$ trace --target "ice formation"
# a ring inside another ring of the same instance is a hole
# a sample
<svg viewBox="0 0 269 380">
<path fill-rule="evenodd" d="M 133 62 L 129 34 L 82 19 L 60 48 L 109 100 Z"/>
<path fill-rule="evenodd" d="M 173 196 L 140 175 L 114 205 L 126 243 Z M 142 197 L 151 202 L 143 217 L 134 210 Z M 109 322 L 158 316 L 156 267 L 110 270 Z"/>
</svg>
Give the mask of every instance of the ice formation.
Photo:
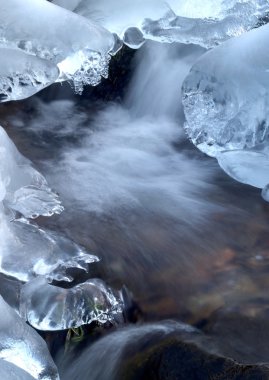
<svg viewBox="0 0 269 380">
<path fill-rule="evenodd" d="M 240 182 L 254 186 L 254 187 L 263 188 L 269 183 L 269 155 L 261 151 L 243 150 L 233 150 L 229 151 L 221 152 L 218 156 L 218 162 L 225 172 L 233 178 Z"/>
<path fill-rule="evenodd" d="M 183 85 L 183 102 L 186 119 L 186 129 L 189 136 L 195 145 L 208 155 L 217 157 L 220 165 L 229 175 L 241 182 L 262 188 L 269 182 L 268 174 L 269 158 L 268 152 L 269 135 L 268 131 L 269 107 L 269 47 L 268 43 L 269 33 L 269 24 L 253 30 L 238 38 L 229 41 L 202 56 L 192 68 Z"/>
<path fill-rule="evenodd" d="M 166 1 L 162 0 L 113 0 L 109 1 L 103 0 L 96 1 L 92 0 L 53 0 L 54 3 L 59 5 L 90 19 L 94 19 L 110 31 L 117 34 L 123 39 L 126 31 L 130 28 L 137 28 L 147 38 L 161 41 L 172 42 L 197 43 L 207 47 L 213 46 L 231 37 L 239 35 L 255 26 L 259 22 L 259 18 L 264 16 L 269 10 L 268 0 L 245 0 L 241 1 L 237 0 L 214 0 L 206 0 L 202 2 L 199 0 L 170 0 Z M 141 36 L 137 33 L 138 39 L 132 38 L 131 47 L 139 47 L 141 43 Z"/>
<path fill-rule="evenodd" d="M 55 64 L 57 64 L 61 72 L 59 80 L 71 80 L 79 92 L 83 84 L 89 84 L 96 85 L 100 81 L 102 76 L 107 76 L 108 56 L 108 52 L 113 48 L 114 42 L 114 36 L 100 26 L 93 22 L 44 0 L 26 0 L 22 2 L 18 0 L 0 1 L 0 46 L 5 47 L 15 47 L 40 58 L 48 60 Z"/>
<path fill-rule="evenodd" d="M 31 380 L 35 379 L 31 375 L 20 368 L 2 359 L 0 359 L 0 378 L 4 380 Z"/>
<path fill-rule="evenodd" d="M 21 155 L 4 130 L 0 127 L 0 203 L 0 233 L 1 239 L 0 258 L 0 271 L 5 274 L 16 278 L 22 281 L 28 281 L 36 275 L 48 275 L 52 279 L 69 281 L 72 279 L 65 274 L 68 268 L 76 267 L 86 270 L 87 264 L 99 260 L 96 256 L 87 254 L 84 250 L 64 237 L 41 229 L 31 223 L 25 218 L 35 218 L 40 215 L 50 216 L 63 210 L 57 194 L 51 191 L 45 179 L 38 171 L 34 169 L 29 161 Z M 18 213 L 18 218 L 14 220 L 15 216 L 14 212 Z"/>
<path fill-rule="evenodd" d="M 212 0 L 202 1 L 198 0 L 186 1 L 169 0 L 168 3 L 170 5 L 172 12 L 168 13 L 159 20 L 145 20 L 143 27 L 145 35 L 159 41 L 190 43 L 198 44 L 207 48 L 213 47 L 222 42 L 228 39 L 242 34 L 259 24 L 261 19 L 268 13 L 269 9 L 268 0 L 228 0 L 220 0 L 216 1 Z"/>
<path fill-rule="evenodd" d="M 72 276 L 67 274 L 68 268 L 77 268 L 87 272 L 88 264 L 99 260 L 96 256 L 88 254 L 80 247 L 66 238 L 58 234 L 43 230 L 37 226 L 29 223 L 25 220 L 11 221 L 2 217 L 0 233 L 2 237 L 0 272 L 13 277 L 21 281 L 28 281 L 39 275 L 46 275 L 49 280 L 65 281 L 69 282 L 72 281 Z"/>
<path fill-rule="evenodd" d="M 96 321 L 103 323 L 109 321 L 113 322 L 121 317 L 122 307 L 120 297 L 109 288 L 105 284 L 102 280 L 94 279 L 89 280 L 70 289 L 65 289 L 48 284 L 45 278 L 40 277 L 26 284 L 22 287 L 21 296 L 20 315 L 34 327 L 40 330 L 60 330 L 78 327 Z"/>
<path fill-rule="evenodd" d="M 49 187 L 44 177 L 31 165 L 30 161 L 21 155 L 2 127 L 0 127 L 0 160 L 1 164 L 0 171 L 0 182 L 2 189 L 2 198 L 0 195 L 0 201 L 4 201 L 5 205 L 11 209 L 18 212 L 27 218 L 35 218 L 41 215 L 44 216 L 48 216 L 62 212 L 63 208 L 59 200 L 58 195 L 53 192 Z"/>
<path fill-rule="evenodd" d="M 17 366 L 27 372 L 36 379 L 41 380 L 58 380 L 59 378 L 57 370 L 47 348 L 46 344 L 37 332 L 36 332 L 21 319 L 17 314 L 0 296 L 0 347 L 0 358 Z"/>
<path fill-rule="evenodd" d="M 32 95 L 56 81 L 59 76 L 59 70 L 55 64 L 46 60 L 27 54 L 20 50 L 16 49 L 0 48 L 0 101 L 18 100 L 26 98 Z"/>
<path fill-rule="evenodd" d="M 102 77 L 107 77 L 110 54 L 116 53 L 124 43 L 133 48 L 141 47 L 146 39 L 169 42 L 195 43 L 207 48 L 223 42 L 222 46 L 207 53 L 195 64 L 183 85 L 183 100 L 189 137 L 202 151 L 217 158 L 221 167 L 232 177 L 244 183 L 263 188 L 262 197 L 269 201 L 268 97 L 269 25 L 250 30 L 261 25 L 269 10 L 268 0 L 219 0 L 215 1 L 141 0 L 53 0 L 54 4 L 44 0 L 0 0 L 0 102 L 23 99 L 30 96 L 53 83 L 67 80 L 73 83 L 77 92 L 81 91 L 84 84 L 98 85 Z M 61 213 L 63 208 L 58 196 L 48 185 L 46 180 L 18 151 L 4 130 L 0 126 L 0 272 L 18 280 L 11 304 L 18 310 L 22 318 L 0 297 L 0 377 L 12 380 L 58 380 L 59 376 L 44 341 L 26 322 L 40 330 L 60 330 L 78 327 L 95 321 L 116 323 L 122 320 L 123 302 L 119 292 L 112 291 L 102 280 L 93 279 L 69 288 L 64 288 L 48 283 L 54 281 L 73 281 L 69 269 L 79 268 L 86 271 L 90 263 L 98 261 L 96 256 L 91 255 L 65 237 L 53 232 L 44 230 L 29 220 Z M 89 204 L 83 192 L 83 181 L 99 178 L 92 169 L 85 177 L 84 170 L 92 164 L 99 168 L 100 184 L 106 198 L 102 199 L 102 191 L 94 192 L 102 206 L 117 203 L 118 193 L 121 202 L 145 205 L 150 210 L 151 204 L 165 204 L 165 212 L 178 214 L 177 203 L 180 190 L 176 185 L 174 171 L 178 171 L 180 155 L 174 152 L 173 142 L 179 137 L 174 121 L 176 112 L 174 108 L 177 90 L 174 82 L 175 74 L 182 75 L 188 65 L 178 66 L 168 50 L 166 55 L 153 48 L 150 57 L 141 68 L 146 79 L 153 83 L 153 76 L 161 76 L 157 86 L 136 86 L 123 108 L 111 107 L 115 120 L 111 118 L 110 109 L 99 117 L 100 129 L 95 140 L 88 136 L 79 150 L 63 156 L 62 160 L 73 160 L 77 175 L 82 183 L 72 185 L 76 191 Z M 166 82 L 165 99 L 159 94 L 160 81 Z M 117 177 L 131 172 L 125 182 Z M 198 175 L 196 179 L 203 190 L 204 183 Z M 112 119 L 115 128 L 104 129 L 104 125 L 110 125 Z M 140 184 L 143 173 L 149 181 Z M 153 118 L 157 116 L 163 121 L 158 125 Z M 162 197 L 173 201 L 158 202 Z M 127 108 L 134 98 L 134 107 Z M 119 174 L 120 159 L 124 161 Z M 189 187 L 188 176 L 183 182 Z M 129 151 L 129 163 L 124 154 Z M 240 38 L 224 41 L 242 34 Z M 162 159 L 157 160 L 161 148 Z M 188 163 L 184 172 L 190 172 Z M 131 181 L 136 181 L 135 186 L 130 186 Z M 164 181 L 160 184 L 160 173 Z M 85 156 L 80 155 L 85 148 Z M 88 153 L 90 144 L 92 153 Z"/>
<path fill-rule="evenodd" d="M 216 156 L 219 152 L 224 150 L 252 148 L 269 140 L 268 132 L 269 102 L 269 77 L 268 73 L 269 51 L 268 39 L 269 35 L 269 25 L 265 25 L 238 38 L 229 41 L 203 55 L 192 68 L 183 85 L 183 102 L 187 124 L 187 132 L 194 143 L 199 149 L 212 156 Z"/>
</svg>

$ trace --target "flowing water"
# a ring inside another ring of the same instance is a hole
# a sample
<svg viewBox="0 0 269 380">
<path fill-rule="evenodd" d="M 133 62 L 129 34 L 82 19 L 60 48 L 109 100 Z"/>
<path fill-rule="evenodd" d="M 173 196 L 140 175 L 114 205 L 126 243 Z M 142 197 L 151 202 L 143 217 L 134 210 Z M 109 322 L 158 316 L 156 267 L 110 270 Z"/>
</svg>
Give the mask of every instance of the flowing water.
<svg viewBox="0 0 269 380">
<path fill-rule="evenodd" d="M 39 218 L 39 223 L 60 231 L 102 258 L 101 263 L 94 267 L 95 273 L 116 287 L 127 286 L 143 311 L 145 321 L 155 321 L 164 318 L 176 318 L 186 322 L 198 325 L 219 310 L 238 312 L 243 315 L 255 317 L 267 313 L 269 246 L 268 234 L 269 218 L 269 207 L 261 198 L 258 190 L 235 182 L 221 171 L 215 160 L 205 156 L 187 141 L 184 132 L 184 117 L 180 101 L 181 84 L 192 64 L 205 50 L 197 47 L 171 44 L 146 43 L 135 55 L 136 68 L 124 99 L 111 102 L 91 102 L 87 99 L 69 95 L 60 89 L 61 96 L 51 93 L 49 101 L 36 98 L 14 105 L 6 105 L 3 109 L 6 129 L 22 153 L 31 159 L 48 180 L 52 188 L 59 193 L 65 207 L 64 214 L 49 219 Z"/>
</svg>

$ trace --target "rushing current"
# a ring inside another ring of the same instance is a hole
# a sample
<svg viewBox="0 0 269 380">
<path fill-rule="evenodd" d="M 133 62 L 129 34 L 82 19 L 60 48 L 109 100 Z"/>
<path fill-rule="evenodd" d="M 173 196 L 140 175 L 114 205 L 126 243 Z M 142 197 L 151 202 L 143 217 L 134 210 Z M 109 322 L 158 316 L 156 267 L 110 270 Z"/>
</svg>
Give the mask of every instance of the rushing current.
<svg viewBox="0 0 269 380">
<path fill-rule="evenodd" d="M 200 345 L 205 348 L 207 339 L 214 340 L 215 351 L 244 363 L 267 362 L 267 347 L 259 347 L 260 336 L 254 338 L 255 323 L 265 318 L 264 306 L 269 302 L 267 287 L 268 245 L 267 240 L 269 187 L 268 170 L 268 49 L 267 45 L 269 5 L 267 0 L 205 1 L 202 6 L 199 1 L 117 1 L 66 0 L 0 1 L 0 103 L 0 158 L 0 305 L 2 312 L 0 319 L 0 373 L 13 379 L 62 380 L 82 379 L 90 374 L 93 380 L 117 379 L 121 374 L 122 359 L 135 346 L 133 353 L 148 344 L 176 335 L 201 336 Z M 77 343 L 90 324 L 94 332 L 92 341 L 83 343 L 81 356 L 68 358 L 67 349 L 74 333 Z M 130 327 L 121 326 L 131 318 L 128 307 L 135 308 L 135 318 L 152 322 Z M 96 331 L 103 334 L 109 328 L 116 330 L 94 343 Z M 62 346 L 55 356 L 53 338 L 59 343 L 63 336 Z M 184 322 L 155 322 L 171 317 Z M 41 330 L 48 344 L 34 330 Z M 238 315 L 246 324 L 238 324 Z M 248 326 L 250 316 L 256 322 Z M 117 81 L 122 81 L 118 94 Z M 96 91 L 88 87 L 99 85 Z M 262 188 L 262 198 L 256 188 Z"/>
</svg>

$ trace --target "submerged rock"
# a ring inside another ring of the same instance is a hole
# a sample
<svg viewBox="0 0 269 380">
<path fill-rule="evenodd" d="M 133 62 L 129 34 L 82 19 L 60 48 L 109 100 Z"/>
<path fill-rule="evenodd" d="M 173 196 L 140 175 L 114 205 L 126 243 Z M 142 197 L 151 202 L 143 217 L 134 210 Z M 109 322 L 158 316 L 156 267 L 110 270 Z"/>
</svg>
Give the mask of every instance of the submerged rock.
<svg viewBox="0 0 269 380">
<path fill-rule="evenodd" d="M 70 364 L 65 362 L 63 371 L 63 378 L 70 380 L 100 380 L 207 380 L 211 379 L 226 380 L 251 380 L 255 379 L 264 380 L 269 379 L 269 370 L 266 366 L 250 365 L 243 365 L 222 356 L 218 353 L 215 343 L 198 330 L 188 325 L 172 321 L 164 321 L 159 323 L 130 327 L 119 330 L 99 340 L 88 348 L 76 359 Z"/>
<path fill-rule="evenodd" d="M 252 380 L 256 379 L 263 380 L 269 379 L 269 369 L 264 366 L 241 365 L 229 359 L 215 355 L 212 355 L 207 353 L 193 344 L 180 341 L 176 339 L 167 339 L 154 346 L 139 352 L 123 367 L 122 374 L 119 378 L 129 380 L 206 380 L 210 379 L 227 380 Z"/>
</svg>

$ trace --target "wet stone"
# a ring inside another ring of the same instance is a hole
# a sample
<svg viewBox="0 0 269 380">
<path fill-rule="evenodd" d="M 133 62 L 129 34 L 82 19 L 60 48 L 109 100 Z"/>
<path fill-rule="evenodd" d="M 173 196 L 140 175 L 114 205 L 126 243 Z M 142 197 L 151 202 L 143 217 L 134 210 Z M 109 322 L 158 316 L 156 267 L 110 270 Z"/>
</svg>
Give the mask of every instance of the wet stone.
<svg viewBox="0 0 269 380">
<path fill-rule="evenodd" d="M 246 304 L 243 311 L 232 310 L 225 312 L 220 311 L 213 316 L 208 324 L 204 329 L 205 332 L 213 338 L 223 355 L 228 356 L 236 360 L 246 364 L 267 363 L 269 356 L 269 350 L 268 346 L 269 336 L 269 331 L 268 312 L 263 315 L 259 312 L 260 315 L 250 316 L 252 315 L 243 315 L 247 306 Z M 266 308 L 267 304 L 263 306 Z M 255 304 L 251 307 L 254 308 Z"/>
<path fill-rule="evenodd" d="M 119 379 L 134 380 L 206 380 L 210 379 L 219 380 L 252 380 L 257 379 L 261 380 L 269 379 L 269 370 L 264 366 L 241 365 L 229 359 L 209 354 L 198 348 L 193 344 L 185 343 L 176 339 L 169 339 L 145 350 L 143 350 L 133 357 L 123 369 Z"/>
</svg>

